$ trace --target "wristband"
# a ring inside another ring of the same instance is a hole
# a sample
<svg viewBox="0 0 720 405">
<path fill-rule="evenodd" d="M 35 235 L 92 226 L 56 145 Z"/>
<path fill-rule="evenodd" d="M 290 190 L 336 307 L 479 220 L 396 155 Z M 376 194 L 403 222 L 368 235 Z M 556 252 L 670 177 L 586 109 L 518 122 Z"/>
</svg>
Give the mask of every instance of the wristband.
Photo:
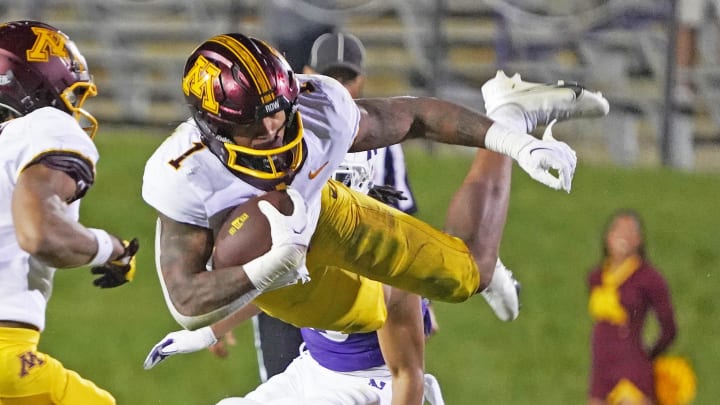
<svg viewBox="0 0 720 405">
<path fill-rule="evenodd" d="M 288 272 L 295 270 L 303 264 L 303 259 L 305 255 L 305 248 L 298 245 L 288 244 L 273 248 L 268 252 L 242 266 L 250 282 L 258 291 L 262 292 L 273 284 L 273 282 Z"/>
<path fill-rule="evenodd" d="M 218 342 L 218 340 L 213 331 L 210 325 L 193 331 L 201 340 L 204 348 L 206 348 Z"/>
<path fill-rule="evenodd" d="M 111 236 L 104 230 L 93 228 L 88 228 L 88 230 L 94 234 L 97 241 L 98 247 L 97 252 L 90 262 L 87 264 L 90 266 L 96 266 L 104 264 L 109 261 L 111 256 L 113 252 L 113 244 Z"/>
<path fill-rule="evenodd" d="M 515 131 L 510 128 L 501 125 L 495 121 L 487 130 L 485 136 L 485 149 L 492 151 L 497 152 L 512 158 L 518 161 L 519 152 L 526 146 L 535 139 L 533 136 Z"/>
</svg>

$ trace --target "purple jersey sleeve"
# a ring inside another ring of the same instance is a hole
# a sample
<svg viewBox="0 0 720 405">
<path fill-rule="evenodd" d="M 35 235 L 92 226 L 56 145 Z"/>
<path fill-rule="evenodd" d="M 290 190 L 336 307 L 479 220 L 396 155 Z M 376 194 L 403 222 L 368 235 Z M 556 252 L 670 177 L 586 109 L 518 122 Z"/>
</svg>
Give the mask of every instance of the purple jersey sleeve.
<svg viewBox="0 0 720 405">
<path fill-rule="evenodd" d="M 324 367 L 333 371 L 346 372 L 363 370 L 384 365 L 384 361 L 376 332 L 347 334 L 310 328 L 302 328 L 301 332 L 306 348 L 317 362 Z M 425 334 L 429 333 L 431 326 L 431 321 L 427 304 L 428 300 L 423 300 L 423 320 Z"/>
</svg>

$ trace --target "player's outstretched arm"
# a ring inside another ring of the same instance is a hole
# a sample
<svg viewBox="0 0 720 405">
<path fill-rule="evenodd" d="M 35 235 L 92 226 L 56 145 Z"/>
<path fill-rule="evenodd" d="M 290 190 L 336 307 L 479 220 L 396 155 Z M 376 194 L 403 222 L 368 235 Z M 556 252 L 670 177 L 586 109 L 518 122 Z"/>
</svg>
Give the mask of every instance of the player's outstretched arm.
<svg viewBox="0 0 720 405">
<path fill-rule="evenodd" d="M 362 111 L 360 127 L 351 151 L 367 150 L 401 142 L 407 139 L 422 138 L 444 143 L 484 148 L 512 157 L 534 179 L 554 189 L 569 191 L 577 160 L 575 153 L 567 144 L 548 138 L 540 140 L 530 135 L 499 124 L 485 115 L 446 101 L 429 98 L 399 97 L 395 98 L 371 99 L 356 100 Z M 551 169 L 557 170 L 557 176 L 551 173 Z"/>
<path fill-rule="evenodd" d="M 143 367 L 146 369 L 150 369 L 174 354 L 190 353 L 195 352 L 209 347 L 217 342 L 219 338 L 241 323 L 260 313 L 259 309 L 253 305 L 249 304 L 221 320 L 211 325 L 193 331 L 187 330 L 174 331 L 168 334 L 153 347 L 144 360 Z"/>
<path fill-rule="evenodd" d="M 585 89 L 581 86 L 566 84 L 561 81 L 552 85 L 522 81 L 518 75 L 508 78 L 503 74 L 499 74 L 483 86 L 483 95 L 494 114 L 520 119 L 516 126 L 502 120 L 502 125 L 487 116 L 450 102 L 432 98 L 399 97 L 356 100 L 361 112 L 360 127 L 351 151 L 369 150 L 415 138 L 423 138 L 444 143 L 484 148 L 510 156 L 534 179 L 555 189 L 569 190 L 576 163 L 575 153 L 569 146 L 552 138 L 548 130 L 541 141 L 526 133 L 538 124 L 549 124 L 555 120 L 601 117 L 609 112 L 609 104 L 602 94 Z M 553 176 L 552 170 L 556 170 L 558 174 Z"/>
</svg>

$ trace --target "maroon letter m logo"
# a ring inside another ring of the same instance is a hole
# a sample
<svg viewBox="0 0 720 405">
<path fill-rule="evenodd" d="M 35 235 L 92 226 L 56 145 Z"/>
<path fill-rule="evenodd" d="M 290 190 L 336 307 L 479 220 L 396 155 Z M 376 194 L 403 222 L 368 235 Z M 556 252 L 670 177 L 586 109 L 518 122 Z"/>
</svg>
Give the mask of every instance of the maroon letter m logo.
<svg viewBox="0 0 720 405">
<path fill-rule="evenodd" d="M 21 362 L 21 366 L 20 377 L 26 376 L 29 372 L 31 368 L 41 365 L 45 363 L 45 361 L 38 357 L 34 352 L 28 351 L 18 356 Z"/>
</svg>

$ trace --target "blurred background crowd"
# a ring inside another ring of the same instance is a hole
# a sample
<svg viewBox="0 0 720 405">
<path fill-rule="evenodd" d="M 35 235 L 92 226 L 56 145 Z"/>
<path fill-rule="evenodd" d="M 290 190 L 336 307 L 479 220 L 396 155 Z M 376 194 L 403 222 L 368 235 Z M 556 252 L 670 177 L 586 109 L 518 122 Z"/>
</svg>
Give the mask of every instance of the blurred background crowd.
<svg viewBox="0 0 720 405">
<path fill-rule="evenodd" d="M 622 166 L 659 165 L 702 171 L 720 169 L 720 71 L 717 67 L 717 14 L 711 12 L 714 1 L 686 1 L 695 5 L 689 13 L 681 0 L 245 0 L 12 0 L 0 3 L 2 20 L 29 18 L 51 21 L 81 44 L 101 92 L 90 106 L 103 124 L 132 124 L 170 127 L 187 116 L 178 86 L 185 58 L 201 40 L 221 32 L 238 31 L 270 41 L 283 52 L 296 70 L 302 70 L 313 40 L 321 33 L 339 29 L 357 35 L 367 48 L 367 96 L 431 94 L 463 103 L 470 108 L 482 109 L 480 86 L 500 68 L 532 81 L 573 80 L 602 91 L 611 102 L 611 119 L 565 125 L 559 134 L 582 152 L 583 161 L 608 161 Z"/>
</svg>

